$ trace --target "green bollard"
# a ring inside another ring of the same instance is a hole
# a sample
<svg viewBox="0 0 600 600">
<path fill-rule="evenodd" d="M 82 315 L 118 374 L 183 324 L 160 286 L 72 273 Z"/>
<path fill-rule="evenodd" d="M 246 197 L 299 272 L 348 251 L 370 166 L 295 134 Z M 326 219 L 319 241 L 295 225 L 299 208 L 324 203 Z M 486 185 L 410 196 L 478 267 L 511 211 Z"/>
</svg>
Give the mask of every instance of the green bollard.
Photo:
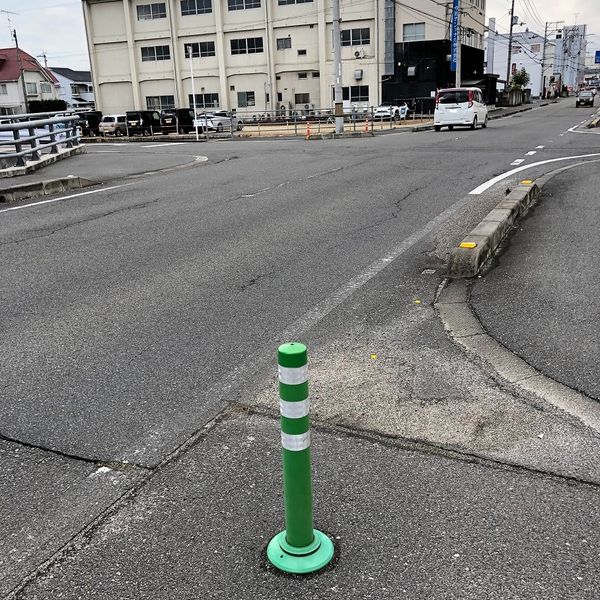
<svg viewBox="0 0 600 600">
<path fill-rule="evenodd" d="M 312 494 L 308 382 L 307 347 L 300 343 L 288 343 L 280 346 L 278 350 L 281 429 L 284 490 L 285 522 L 286 529 L 275 536 L 268 544 L 267 555 L 270 562 L 279 569 L 288 573 L 301 574 L 311 573 L 325 567 L 333 559 L 334 549 L 332 541 L 323 533 L 313 528 Z"/>
</svg>

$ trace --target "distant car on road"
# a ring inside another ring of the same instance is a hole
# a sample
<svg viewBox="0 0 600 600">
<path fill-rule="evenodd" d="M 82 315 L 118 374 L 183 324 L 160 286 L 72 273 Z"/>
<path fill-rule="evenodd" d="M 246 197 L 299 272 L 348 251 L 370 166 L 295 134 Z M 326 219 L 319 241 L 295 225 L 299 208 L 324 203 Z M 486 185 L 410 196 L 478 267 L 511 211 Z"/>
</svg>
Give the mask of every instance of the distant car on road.
<svg viewBox="0 0 600 600">
<path fill-rule="evenodd" d="M 407 104 L 405 103 L 402 105 L 381 105 L 376 108 L 373 113 L 373 119 L 407 119 L 410 110 Z"/>
<path fill-rule="evenodd" d="M 99 123 L 98 127 L 100 135 L 105 135 L 109 134 L 117 136 L 123 136 L 127 134 L 126 114 L 115 114 L 113 115 L 104 115 Z"/>
<path fill-rule="evenodd" d="M 103 116 L 102 112 L 98 111 L 87 111 L 79 113 L 80 120 L 77 122 L 77 126 L 80 127 L 83 136 L 99 135 L 99 125 Z"/>
<path fill-rule="evenodd" d="M 443 126 L 447 126 L 451 130 L 456 126 L 467 126 L 474 130 L 479 124 L 483 128 L 487 127 L 488 113 L 481 90 L 474 87 L 467 87 L 463 88 L 450 88 L 437 90 L 436 99 L 436 103 L 434 115 L 434 129 L 439 132 Z"/>
<path fill-rule="evenodd" d="M 593 107 L 594 105 L 594 101 L 595 95 L 589 90 L 583 90 L 578 93 L 576 103 L 576 107 L 584 106 L 588 106 Z"/>
</svg>

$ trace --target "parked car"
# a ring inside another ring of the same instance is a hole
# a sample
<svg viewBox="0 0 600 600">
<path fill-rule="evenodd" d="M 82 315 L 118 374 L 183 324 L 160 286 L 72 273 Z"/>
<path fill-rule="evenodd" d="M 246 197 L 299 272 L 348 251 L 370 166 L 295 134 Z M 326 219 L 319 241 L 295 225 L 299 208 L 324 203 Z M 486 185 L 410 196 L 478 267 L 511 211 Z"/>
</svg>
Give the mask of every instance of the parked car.
<svg viewBox="0 0 600 600">
<path fill-rule="evenodd" d="M 405 103 L 402 105 L 381 105 L 376 108 L 373 113 L 373 118 L 382 120 L 385 119 L 407 119 L 409 112 L 409 106 Z"/>
<path fill-rule="evenodd" d="M 593 107 L 594 105 L 594 101 L 595 95 L 589 90 L 583 90 L 578 93 L 576 103 L 576 107 L 584 106 L 588 106 Z"/>
<path fill-rule="evenodd" d="M 194 130 L 197 125 L 199 132 L 205 132 L 206 130 L 215 132 L 216 128 L 212 120 L 212 115 L 208 113 L 199 113 L 194 121 Z"/>
<path fill-rule="evenodd" d="M 122 136 L 127 134 L 126 114 L 116 114 L 114 115 L 104 115 L 101 120 L 98 126 L 100 136 L 101 135 L 109 135 Z"/>
<path fill-rule="evenodd" d="M 224 110 L 219 110 L 211 112 L 205 114 L 211 122 L 212 121 L 215 131 L 222 132 L 225 130 L 231 131 L 231 129 L 239 131 L 243 129 L 243 123 L 234 113 Z M 204 113 L 198 115 L 201 122 L 204 118 Z"/>
<path fill-rule="evenodd" d="M 150 135 L 160 133 L 162 129 L 161 124 L 160 114 L 158 111 L 146 110 L 142 110 L 138 111 L 127 111 L 126 116 L 127 126 L 129 135 Z"/>
<path fill-rule="evenodd" d="M 476 129 L 479 124 L 483 128 L 487 127 L 488 117 L 488 112 L 480 89 L 473 87 L 463 88 L 451 88 L 438 90 L 436 97 L 436 102 L 434 114 L 434 127 L 436 131 L 440 131 L 443 126 L 447 126 L 451 130 L 456 126 L 468 126 L 472 129 Z"/>
<path fill-rule="evenodd" d="M 101 111 L 87 111 L 79 113 L 80 120 L 77 122 L 77 126 L 80 127 L 83 136 L 99 135 L 99 125 L 103 116 Z"/>
<path fill-rule="evenodd" d="M 194 122 L 194 111 L 191 109 L 181 108 L 183 109 L 175 109 L 163 110 L 161 113 L 161 126 L 163 134 L 172 133 L 188 133 L 194 131 L 195 127 Z"/>
</svg>

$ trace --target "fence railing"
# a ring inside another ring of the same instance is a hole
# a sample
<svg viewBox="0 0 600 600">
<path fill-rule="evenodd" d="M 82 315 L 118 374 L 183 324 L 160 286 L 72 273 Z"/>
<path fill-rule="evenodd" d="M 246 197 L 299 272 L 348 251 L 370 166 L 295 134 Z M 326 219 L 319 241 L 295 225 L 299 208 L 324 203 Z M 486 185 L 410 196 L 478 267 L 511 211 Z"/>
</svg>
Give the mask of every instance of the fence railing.
<svg viewBox="0 0 600 600">
<path fill-rule="evenodd" d="M 4 165 L 11 163 L 15 166 L 25 166 L 27 159 L 34 161 L 40 160 L 42 153 L 58 154 L 60 147 L 70 148 L 79 145 L 79 135 L 76 124 L 80 117 L 75 115 L 51 116 L 47 118 L 37 118 L 41 115 L 57 115 L 53 113 L 42 113 L 5 116 L 8 122 L 0 123 L 0 159 Z"/>
</svg>

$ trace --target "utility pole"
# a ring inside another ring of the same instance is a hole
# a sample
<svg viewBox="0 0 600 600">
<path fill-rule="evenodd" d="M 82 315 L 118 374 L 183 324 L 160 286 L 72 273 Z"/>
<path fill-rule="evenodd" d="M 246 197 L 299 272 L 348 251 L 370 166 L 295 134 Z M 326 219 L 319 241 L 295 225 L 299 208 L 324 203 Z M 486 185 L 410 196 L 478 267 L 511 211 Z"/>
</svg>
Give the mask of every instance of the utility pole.
<svg viewBox="0 0 600 600">
<path fill-rule="evenodd" d="M 540 97 L 546 88 L 545 81 L 545 69 L 551 65 L 546 65 L 545 60 L 546 55 L 548 34 L 552 31 L 556 31 L 558 26 L 564 23 L 563 21 L 558 21 L 554 22 L 545 22 L 545 28 L 542 59 L 541 66 L 541 80 Z M 552 25 L 552 30 L 550 28 Z"/>
<path fill-rule="evenodd" d="M 515 0 L 512 0 L 510 15 L 511 18 L 508 48 L 508 52 L 507 71 L 505 89 L 508 90 L 510 81 L 511 71 L 512 47 L 514 22 L 514 12 Z"/>
<path fill-rule="evenodd" d="M 44 60 L 44 65 L 45 69 L 48 69 L 48 65 L 47 56 L 44 50 L 43 52 L 39 55 L 36 55 L 36 58 L 43 58 Z"/>
<path fill-rule="evenodd" d="M 334 99 L 335 133 L 343 133 L 344 127 L 343 98 L 342 91 L 342 74 L 341 51 L 341 27 L 340 4 L 340 0 L 333 0 L 333 35 L 334 57 Z"/>
<path fill-rule="evenodd" d="M 19 66 L 19 70 L 22 86 L 23 93 L 24 97 L 25 113 L 29 113 L 29 103 L 27 99 L 27 92 L 26 85 L 24 77 L 24 71 L 18 41 L 17 33 L 16 29 L 12 29 L 12 35 L 14 39 L 17 53 L 17 57 Z"/>
<path fill-rule="evenodd" d="M 190 43 L 187 47 L 189 55 L 189 62 L 191 82 L 192 96 L 192 101 L 194 120 L 195 131 L 196 141 L 199 141 L 198 123 L 198 119 L 196 111 L 196 101 L 195 88 L 193 68 L 193 62 L 192 51 L 193 47 Z M 208 128 L 206 131 L 206 138 L 208 141 Z"/>
</svg>

